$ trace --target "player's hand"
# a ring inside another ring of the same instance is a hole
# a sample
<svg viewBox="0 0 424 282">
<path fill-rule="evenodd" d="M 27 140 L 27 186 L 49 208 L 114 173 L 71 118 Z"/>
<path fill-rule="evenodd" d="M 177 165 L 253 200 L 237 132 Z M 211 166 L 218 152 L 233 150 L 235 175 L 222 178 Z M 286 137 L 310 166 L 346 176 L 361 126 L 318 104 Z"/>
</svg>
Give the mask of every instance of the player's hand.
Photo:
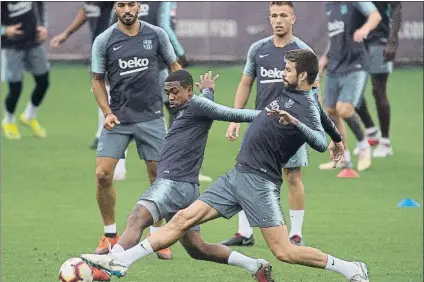
<svg viewBox="0 0 424 282">
<path fill-rule="evenodd" d="M 186 58 L 185 55 L 181 55 L 183 56 L 178 57 L 178 62 L 183 69 L 188 67 L 188 63 Z"/>
<path fill-rule="evenodd" d="M 383 51 L 383 55 L 385 59 L 385 62 L 393 61 L 395 57 L 396 53 L 397 45 L 397 43 L 393 42 L 389 42 L 385 47 Z"/>
<path fill-rule="evenodd" d="M 22 25 L 20 22 L 19 24 L 7 26 L 5 31 L 7 39 L 8 38 L 13 38 L 23 34 L 23 31 L 21 30 L 20 29 Z"/>
<path fill-rule="evenodd" d="M 212 78 L 212 71 L 210 71 L 205 74 L 206 75 L 200 75 L 200 83 L 198 83 L 194 84 L 198 87 L 199 87 L 200 91 L 202 91 L 206 88 L 210 88 L 215 89 L 215 83 L 218 78 L 219 78 L 219 74 Z"/>
<path fill-rule="evenodd" d="M 48 35 L 48 32 L 46 28 L 42 26 L 37 26 L 37 37 L 40 43 L 41 42 L 42 42 L 46 40 Z"/>
<path fill-rule="evenodd" d="M 353 38 L 355 42 L 361 42 L 366 39 L 369 33 L 369 32 L 368 28 L 364 27 L 357 29 L 354 33 Z"/>
<path fill-rule="evenodd" d="M 280 123 L 284 125 L 296 125 L 298 122 L 298 120 L 290 114 L 287 112 L 283 110 L 271 110 L 267 108 L 266 107 L 267 115 L 270 116 L 275 116 L 279 117 L 279 123 Z"/>
<path fill-rule="evenodd" d="M 321 76 L 323 72 L 326 66 L 327 66 L 328 60 L 327 56 L 321 56 L 319 60 L 319 73 Z"/>
<path fill-rule="evenodd" d="M 61 33 L 53 37 L 50 42 L 50 47 L 53 48 L 58 48 L 60 44 L 63 44 L 67 39 L 68 38 L 66 33 L 64 32 Z"/>
<path fill-rule="evenodd" d="M 120 124 L 120 122 L 116 116 L 112 113 L 106 116 L 104 124 L 104 128 L 109 129 L 107 130 L 112 130 L 115 126 L 116 124 Z"/>
<path fill-rule="evenodd" d="M 226 138 L 230 141 L 235 141 L 239 137 L 240 129 L 240 125 L 239 123 L 231 122 L 228 127 L 226 134 Z"/>
<path fill-rule="evenodd" d="M 337 142 L 331 141 L 330 145 L 329 145 L 328 149 L 330 153 L 330 159 L 334 162 L 333 167 L 334 168 L 336 168 L 338 162 L 344 159 L 344 152 L 345 152 L 343 143 L 341 142 Z"/>
</svg>

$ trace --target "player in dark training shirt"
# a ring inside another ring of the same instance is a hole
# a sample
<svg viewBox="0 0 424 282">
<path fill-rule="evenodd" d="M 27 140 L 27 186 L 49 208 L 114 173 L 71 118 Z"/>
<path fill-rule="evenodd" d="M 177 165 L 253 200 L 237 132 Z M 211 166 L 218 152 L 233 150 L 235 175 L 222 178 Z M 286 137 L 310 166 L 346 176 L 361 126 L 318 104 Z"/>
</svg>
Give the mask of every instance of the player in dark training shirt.
<svg viewBox="0 0 424 282">
<path fill-rule="evenodd" d="M 371 145 L 379 144 L 373 151 L 373 157 L 385 158 L 392 155 L 393 153 L 389 137 L 390 121 L 390 105 L 387 93 L 387 81 L 392 69 L 398 43 L 398 33 L 401 25 L 402 15 L 402 11 L 401 2 L 374 1 L 373 3 L 381 14 L 382 20 L 375 30 L 371 31 L 366 40 L 367 49 L 370 57 L 370 71 L 372 86 L 372 92 L 375 100 L 380 127 L 380 131 L 375 125 L 369 113 L 366 102 L 364 97 L 361 104 L 357 109 L 357 111 L 366 128 L 366 134 Z"/>
<path fill-rule="evenodd" d="M 324 92 L 324 103 L 327 111 L 334 121 L 343 135 L 347 136 L 342 122 L 345 121 L 356 138 L 359 150 L 358 154 L 357 171 L 367 170 L 372 164 L 372 151 L 364 132 L 360 119 L 355 110 L 362 98 L 367 81 L 369 68 L 369 58 L 364 41 L 372 30 L 376 28 L 381 18 L 375 6 L 370 2 L 325 2 L 325 8 L 328 24 L 329 46 L 320 61 L 320 70 L 327 66 L 327 77 Z M 339 177 L 347 177 L 358 176 L 352 168 L 350 153 L 347 147 L 347 139 L 344 137 L 344 144 L 346 149 L 344 162 Z M 321 164 L 319 169 L 333 169 L 333 163 Z"/>
<path fill-rule="evenodd" d="M 221 177 L 187 208 L 178 212 L 166 225 L 136 246 L 123 252 L 103 256 L 84 254 L 82 258 L 105 269 L 118 276 L 124 276 L 133 262 L 177 241 L 192 227 L 219 217 L 230 218 L 242 209 L 244 209 L 251 225 L 260 227 L 265 240 L 277 259 L 287 263 L 304 265 L 338 272 L 352 282 L 369 282 L 366 264 L 359 262 L 350 262 L 339 259 L 313 248 L 291 244 L 280 205 L 280 187 L 282 180 L 281 168 L 306 141 L 314 149 L 323 153 L 327 148 L 323 125 L 330 131 L 333 141 L 329 148 L 334 153 L 333 160 L 339 160 L 343 155 L 343 146 L 340 135 L 326 115 L 324 120 L 320 118 L 320 105 L 315 99 L 312 87 L 318 73 L 318 60 L 313 52 L 303 49 L 287 51 L 285 57 L 286 63 L 283 79 L 287 88 L 254 119 L 244 137 L 235 168 Z M 250 265 L 251 258 L 242 257 L 237 265 Z M 270 266 L 265 276 L 261 281 L 273 281 Z"/>
<path fill-rule="evenodd" d="M 87 1 L 82 5 L 74 19 L 65 30 L 52 38 L 49 45 L 53 48 L 57 48 L 67 40 L 70 36 L 76 32 L 88 21 L 91 33 L 91 42 L 93 42 L 97 36 L 109 27 L 111 23 L 111 14 L 113 14 L 113 8 L 114 2 L 100 1 Z M 101 110 L 99 108 L 98 113 L 98 126 L 95 138 L 90 147 L 92 149 L 97 149 L 98 141 L 104 124 L 105 119 Z M 125 178 L 126 170 L 125 159 L 120 159 L 117 165 L 114 174 L 114 180 L 121 180 Z M 107 85 L 107 89 L 109 92 L 109 86 Z"/>
<path fill-rule="evenodd" d="M 234 105 L 235 108 L 244 108 L 249 98 L 251 90 L 256 79 L 257 91 L 255 105 L 255 109 L 262 110 L 280 95 L 284 87 L 282 80 L 282 74 L 285 66 L 284 57 L 286 51 L 297 49 L 307 49 L 312 50 L 309 46 L 297 37 L 293 35 L 293 26 L 296 17 L 294 13 L 293 3 L 289 1 L 273 1 L 270 5 L 270 23 L 273 29 L 273 35 L 253 43 L 249 49 L 246 63 L 243 74 L 238 87 Z M 299 150 L 285 165 L 282 169 L 288 186 L 290 215 L 290 237 L 293 244 L 304 244 L 302 230 L 304 215 L 305 200 L 304 185 L 302 179 L 302 167 L 308 166 L 308 157 L 305 144 Z M 240 211 L 239 217 L 238 232 L 230 239 L 221 243 L 230 246 L 249 246 L 254 244 L 253 230 L 250 226 L 244 211 Z M 240 125 L 235 123 L 231 123 L 228 128 L 226 136 L 231 142 L 238 138 Z M 317 79 L 315 87 L 319 87 L 319 83 Z"/>
<path fill-rule="evenodd" d="M 139 3 L 132 1 L 115 3 L 115 11 L 118 17 L 118 21 L 98 36 L 93 43 L 91 64 L 93 76 L 92 83 L 93 91 L 98 104 L 105 116 L 105 126 L 100 137 L 97 149 L 97 162 L 96 171 L 98 204 L 103 218 L 105 235 L 101 237 L 102 241 L 95 253 L 108 253 L 107 242 L 114 245 L 119 238 L 115 222 L 115 192 L 112 182 L 112 175 L 118 160 L 125 157 L 124 154 L 130 141 L 134 138 L 140 159 L 145 160 L 149 179 L 152 184 L 156 177 L 157 163 L 166 133 L 165 123 L 162 112 L 163 104 L 158 78 L 159 68 L 158 60 L 161 56 L 172 71 L 180 69 L 168 37 L 162 29 L 138 19 Z M 110 103 L 105 86 L 105 77 L 110 82 Z"/>
<path fill-rule="evenodd" d="M 212 79 L 211 71 L 200 78 L 199 86 L 203 93 L 198 96 L 193 95 L 193 78 L 186 70 L 180 70 L 170 75 L 166 80 L 165 87 L 171 107 L 175 115 L 175 119 L 166 138 L 158 165 L 158 178 L 148 190 L 143 194 L 130 215 L 126 229 L 111 252 L 111 256 L 90 256 L 85 259 L 90 261 L 95 258 L 104 259 L 111 257 L 127 256 L 124 261 L 130 263 L 138 259 L 137 252 L 130 252 L 130 256 L 124 251 L 138 245 L 143 231 L 147 226 L 164 218 L 169 221 L 177 212 L 193 203 L 200 196 L 198 174 L 203 160 L 208 134 L 214 120 L 245 122 L 251 122 L 257 115 L 259 111 L 233 109 L 214 103 L 213 95 L 216 77 Z M 218 244 L 208 244 L 203 241 L 198 226 L 193 226 L 180 240 L 182 244 L 191 257 L 201 260 L 206 260 L 243 267 L 254 275 L 258 281 L 265 282 L 266 272 L 270 263 L 263 260 L 249 258 L 239 253 L 231 251 L 228 247 Z M 108 272 L 118 276 L 126 275 L 127 268 L 120 271 L 113 270 Z M 103 265 L 93 262 L 94 265 L 102 266 Z"/>
<path fill-rule="evenodd" d="M 8 85 L 8 93 L 5 100 L 5 109 L 4 118 L 2 122 L 2 127 L 6 138 L 14 140 L 22 138 L 15 120 L 15 110 L 22 91 L 23 81 L 23 76 L 25 69 L 31 72 L 35 81 L 35 86 L 32 92 L 31 99 L 28 103 L 24 111 L 19 117 L 20 122 L 30 128 L 36 137 L 45 138 L 47 135 L 45 130 L 39 123 L 36 118 L 37 113 L 49 86 L 49 73 L 50 65 L 47 59 L 46 53 L 42 44 L 47 38 L 47 20 L 45 6 L 45 2 L 5 1 L 1 1 L 1 61 L 2 81 L 6 81 Z"/>
</svg>

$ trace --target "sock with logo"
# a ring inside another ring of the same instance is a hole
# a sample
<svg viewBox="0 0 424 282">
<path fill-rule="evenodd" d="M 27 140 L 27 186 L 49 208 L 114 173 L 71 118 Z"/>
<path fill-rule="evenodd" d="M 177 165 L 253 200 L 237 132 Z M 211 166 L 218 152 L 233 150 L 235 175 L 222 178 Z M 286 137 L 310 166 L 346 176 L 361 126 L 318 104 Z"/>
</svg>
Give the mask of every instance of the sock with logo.
<svg viewBox="0 0 424 282">
<path fill-rule="evenodd" d="M 242 236 L 249 238 L 252 236 L 253 232 L 253 230 L 248 220 L 244 211 L 240 211 L 238 215 L 239 220 L 238 233 Z"/>
<path fill-rule="evenodd" d="M 154 252 L 147 238 L 140 243 L 133 247 L 123 252 L 120 252 L 113 254 L 113 257 L 117 259 L 120 262 L 127 264 L 128 266 L 132 264 L 136 261 L 146 256 L 154 253 Z"/>
<path fill-rule="evenodd" d="M 348 279 L 352 278 L 354 275 L 358 273 L 358 266 L 352 262 L 345 261 L 334 257 L 329 255 L 328 256 L 327 263 L 325 269 L 328 270 L 337 272 L 343 275 Z"/>
</svg>

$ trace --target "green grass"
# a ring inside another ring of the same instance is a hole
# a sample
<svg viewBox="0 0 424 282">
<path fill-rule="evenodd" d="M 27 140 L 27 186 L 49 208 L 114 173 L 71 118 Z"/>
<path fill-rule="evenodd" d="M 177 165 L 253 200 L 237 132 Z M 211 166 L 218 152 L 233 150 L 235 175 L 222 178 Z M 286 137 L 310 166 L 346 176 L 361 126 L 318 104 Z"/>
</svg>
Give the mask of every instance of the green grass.
<svg viewBox="0 0 424 282">
<path fill-rule="evenodd" d="M 48 138 L 44 140 L 35 139 L 26 128 L 21 127 L 22 139 L 18 141 L 2 139 L 1 240 L 2 281 L 9 282 L 27 281 L 34 282 L 57 281 L 59 266 L 67 259 L 93 250 L 103 229 L 95 198 L 95 152 L 88 149 L 96 128 L 97 110 L 93 96 L 89 90 L 89 79 L 86 66 L 70 65 L 54 65 L 51 75 L 51 87 L 39 115 L 39 120 L 48 131 Z M 395 154 L 392 158 L 375 160 L 371 169 L 362 173 L 359 179 L 336 179 L 336 171 L 318 171 L 318 164 L 327 160 L 327 154 L 310 153 L 310 167 L 304 170 L 307 206 L 304 227 L 305 240 L 309 244 L 341 258 L 365 260 L 369 265 L 372 282 L 423 282 L 423 209 L 402 209 L 395 207 L 402 198 L 411 197 L 423 204 L 423 94 L 422 69 L 404 69 L 395 71 L 390 79 L 388 87 L 392 104 L 392 140 Z M 191 260 L 178 242 L 173 248 L 174 261 L 160 261 L 152 256 L 136 263 L 124 281 L 217 281 L 224 282 L 249 280 L 249 274 L 238 268 Z M 129 154 L 127 180 L 117 183 L 117 222 L 122 232 L 126 218 L 139 196 L 148 186 L 144 163 L 138 160 L 135 148 L 131 143 Z M 257 244 L 253 247 L 238 250 L 252 256 L 265 258 L 273 263 L 276 281 L 344 281 L 343 277 L 329 272 L 283 264 L 274 259 L 258 230 L 254 230 Z M 210 133 L 203 168 L 204 173 L 216 178 L 234 166 L 239 143 L 230 143 L 224 137 L 227 123 L 215 122 Z M 216 94 L 216 102 L 232 105 L 242 66 L 212 68 L 221 75 Z M 206 241 L 218 242 L 229 237 L 236 231 L 237 218 L 228 221 L 220 219 L 201 226 Z M 31 77 L 26 76 L 24 92 L 17 113 L 23 111 L 33 85 Z M 282 206 L 287 215 L 287 188 L 284 183 L 282 190 Z M 190 69 L 196 78 L 202 72 L 208 71 L 208 67 L 194 67 Z M 369 87 L 366 92 L 375 118 L 375 109 Z M 350 135 L 351 147 L 354 139 Z"/>
</svg>

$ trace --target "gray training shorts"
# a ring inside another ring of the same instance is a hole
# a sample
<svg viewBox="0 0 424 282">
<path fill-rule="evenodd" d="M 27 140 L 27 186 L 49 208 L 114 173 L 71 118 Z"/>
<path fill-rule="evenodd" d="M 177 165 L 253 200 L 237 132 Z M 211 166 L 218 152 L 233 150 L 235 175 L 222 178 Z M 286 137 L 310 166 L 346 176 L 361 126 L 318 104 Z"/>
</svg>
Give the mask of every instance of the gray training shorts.
<svg viewBox="0 0 424 282">
<path fill-rule="evenodd" d="M 198 199 L 200 193 L 198 185 L 193 183 L 175 181 L 167 179 L 158 178 L 151 186 L 148 190 L 143 193 L 138 203 L 148 209 L 152 216 L 155 222 L 157 222 L 162 219 L 169 221 L 178 211 L 186 208 Z M 199 231 L 200 227 L 198 225 L 193 227 L 189 230 L 195 231 Z"/>
<path fill-rule="evenodd" d="M 363 95 L 367 83 L 368 77 L 368 72 L 362 70 L 358 71 L 355 71 L 347 74 L 339 75 L 328 74 L 324 91 L 324 106 L 335 110 L 337 102 L 342 102 L 349 103 L 356 108 L 359 104 L 362 99 Z"/>
<path fill-rule="evenodd" d="M 280 204 L 280 187 L 266 179 L 251 173 L 240 172 L 236 168 L 223 175 L 202 194 L 199 199 L 218 211 L 223 217 L 229 219 L 243 209 L 251 226 L 263 228 L 285 225 L 285 219 Z"/>
<path fill-rule="evenodd" d="M 35 75 L 42 75 L 48 72 L 50 68 L 50 65 L 43 45 L 41 45 L 28 49 L 1 49 L 1 80 L 8 82 L 18 82 L 23 80 L 23 74 L 25 69 Z"/>
<path fill-rule="evenodd" d="M 385 61 L 385 58 L 383 54 L 385 47 L 384 45 L 377 44 L 373 44 L 368 46 L 368 51 L 370 59 L 370 74 L 380 74 L 391 73 L 393 69 L 393 62 L 391 61 Z"/>
<path fill-rule="evenodd" d="M 166 132 L 165 122 L 163 117 L 160 118 L 143 122 L 124 124 L 118 124 L 111 130 L 103 128 L 102 132 L 100 136 L 97 148 L 97 157 L 108 157 L 118 159 L 125 159 L 125 152 L 131 140 L 134 139 L 136 143 L 137 149 L 140 159 L 151 161 L 158 161 L 161 150 L 165 140 Z"/>
</svg>

